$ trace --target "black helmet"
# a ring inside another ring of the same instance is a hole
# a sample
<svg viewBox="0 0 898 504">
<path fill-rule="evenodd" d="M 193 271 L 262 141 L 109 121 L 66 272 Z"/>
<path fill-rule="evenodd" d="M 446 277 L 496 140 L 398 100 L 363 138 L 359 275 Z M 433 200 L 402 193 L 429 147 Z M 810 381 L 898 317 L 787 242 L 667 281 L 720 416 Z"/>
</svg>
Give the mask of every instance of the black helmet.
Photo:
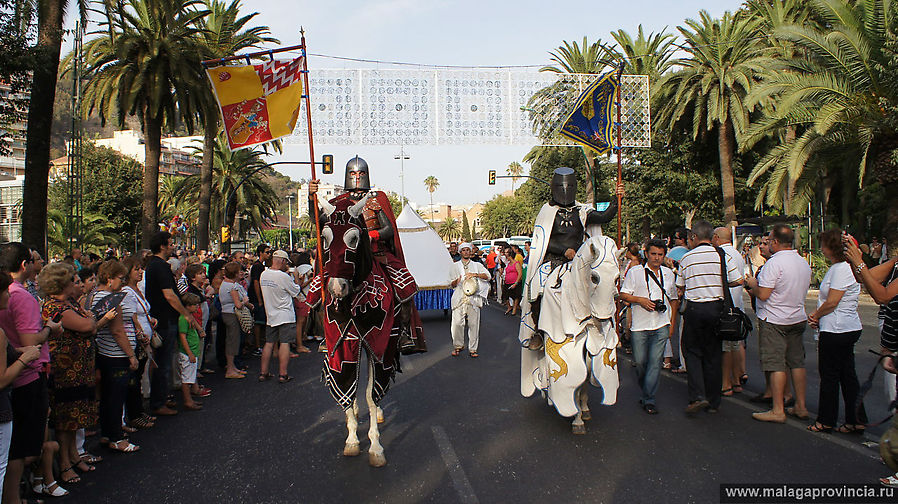
<svg viewBox="0 0 898 504">
<path fill-rule="evenodd" d="M 569 207 L 574 205 L 576 199 L 577 185 L 576 175 L 573 169 L 566 167 L 562 167 L 554 170 L 551 186 L 552 201 L 556 204 L 563 207 Z"/>
<path fill-rule="evenodd" d="M 346 171 L 345 176 L 344 187 L 346 191 L 367 191 L 371 188 L 368 165 L 365 160 L 356 155 L 354 158 L 350 159 L 346 166 Z"/>
</svg>

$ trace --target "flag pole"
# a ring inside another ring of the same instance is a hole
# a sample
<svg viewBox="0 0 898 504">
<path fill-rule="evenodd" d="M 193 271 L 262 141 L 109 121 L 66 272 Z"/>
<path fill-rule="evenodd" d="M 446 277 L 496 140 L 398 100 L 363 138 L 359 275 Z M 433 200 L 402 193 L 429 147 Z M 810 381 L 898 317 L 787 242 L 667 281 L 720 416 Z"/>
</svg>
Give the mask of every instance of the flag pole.
<svg viewBox="0 0 898 504">
<path fill-rule="evenodd" d="M 311 180 L 316 180 L 315 160 L 310 97 L 310 93 L 307 62 L 308 56 L 304 33 L 304 29 L 301 26 L 301 48 L 303 59 L 302 63 L 303 67 L 303 81 L 307 124 L 307 128 L 310 157 Z M 323 273 L 323 252 L 321 242 L 321 237 L 318 202 L 316 201 L 312 204 L 314 216 L 314 222 L 316 234 L 316 247 L 317 253 L 316 264 L 316 268 L 321 279 L 321 295 L 322 303 L 326 305 L 325 300 L 325 281 Z"/>
<path fill-rule="evenodd" d="M 617 237 L 618 247 L 622 247 L 621 234 L 622 227 L 623 197 L 621 189 L 622 183 L 622 149 L 621 86 L 621 77 L 624 67 L 623 61 L 621 63 L 617 73 L 616 100 L 617 117 L 616 126 L 616 133 L 617 143 L 616 147 L 617 161 L 617 179 L 616 190 L 618 207 L 617 218 Z"/>
</svg>

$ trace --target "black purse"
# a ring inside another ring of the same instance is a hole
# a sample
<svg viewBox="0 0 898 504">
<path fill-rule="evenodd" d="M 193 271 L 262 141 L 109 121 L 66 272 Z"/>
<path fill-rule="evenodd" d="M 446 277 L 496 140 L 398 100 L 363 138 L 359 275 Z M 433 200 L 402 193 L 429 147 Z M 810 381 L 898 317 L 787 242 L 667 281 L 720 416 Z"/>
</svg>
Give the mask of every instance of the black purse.
<svg viewBox="0 0 898 504">
<path fill-rule="evenodd" d="M 717 334 L 720 339 L 726 341 L 742 341 L 746 339 L 752 330 L 752 323 L 748 316 L 740 309 L 734 306 L 727 277 L 725 252 L 719 247 L 714 247 L 721 258 L 721 278 L 725 304 L 718 323 Z"/>
</svg>

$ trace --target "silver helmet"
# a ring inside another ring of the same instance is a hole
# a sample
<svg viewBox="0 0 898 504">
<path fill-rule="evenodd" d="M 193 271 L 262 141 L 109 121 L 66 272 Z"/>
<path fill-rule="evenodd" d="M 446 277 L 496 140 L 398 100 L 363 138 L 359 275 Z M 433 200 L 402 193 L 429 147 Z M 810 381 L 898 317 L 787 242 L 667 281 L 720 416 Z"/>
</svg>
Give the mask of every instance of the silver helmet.
<svg viewBox="0 0 898 504">
<path fill-rule="evenodd" d="M 369 167 L 365 160 L 357 155 L 347 163 L 346 168 L 344 185 L 345 191 L 367 191 L 371 188 L 369 172 Z"/>
<path fill-rule="evenodd" d="M 568 167 L 561 167 L 554 170 L 551 186 L 552 201 L 556 204 L 563 207 L 569 207 L 575 204 L 577 190 L 577 183 L 575 171 Z"/>
</svg>

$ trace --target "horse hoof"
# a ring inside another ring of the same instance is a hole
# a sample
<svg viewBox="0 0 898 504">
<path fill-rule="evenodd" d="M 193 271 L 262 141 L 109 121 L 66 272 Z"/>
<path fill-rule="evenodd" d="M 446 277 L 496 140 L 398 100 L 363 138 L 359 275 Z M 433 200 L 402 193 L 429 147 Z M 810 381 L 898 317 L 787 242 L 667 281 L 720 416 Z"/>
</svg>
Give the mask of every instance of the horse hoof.
<svg viewBox="0 0 898 504">
<path fill-rule="evenodd" d="M 373 467 L 381 467 L 385 466 L 387 462 L 385 457 L 382 453 L 378 454 L 373 452 L 369 452 L 369 465 Z"/>
<path fill-rule="evenodd" d="M 581 419 L 585 421 L 588 421 L 592 419 L 592 418 L 591 414 L 589 410 L 583 410 L 581 414 Z"/>
<path fill-rule="evenodd" d="M 381 424 L 385 422 L 385 416 L 383 411 L 380 407 L 376 407 L 376 418 L 377 424 Z"/>
<path fill-rule="evenodd" d="M 350 457 L 358 456 L 360 453 L 360 447 L 359 443 L 354 443 L 350 444 L 348 443 L 344 446 L 343 455 Z"/>
<path fill-rule="evenodd" d="M 575 435 L 585 435 L 586 433 L 586 429 L 585 425 L 579 424 L 581 425 L 572 425 L 572 433 Z"/>
</svg>

